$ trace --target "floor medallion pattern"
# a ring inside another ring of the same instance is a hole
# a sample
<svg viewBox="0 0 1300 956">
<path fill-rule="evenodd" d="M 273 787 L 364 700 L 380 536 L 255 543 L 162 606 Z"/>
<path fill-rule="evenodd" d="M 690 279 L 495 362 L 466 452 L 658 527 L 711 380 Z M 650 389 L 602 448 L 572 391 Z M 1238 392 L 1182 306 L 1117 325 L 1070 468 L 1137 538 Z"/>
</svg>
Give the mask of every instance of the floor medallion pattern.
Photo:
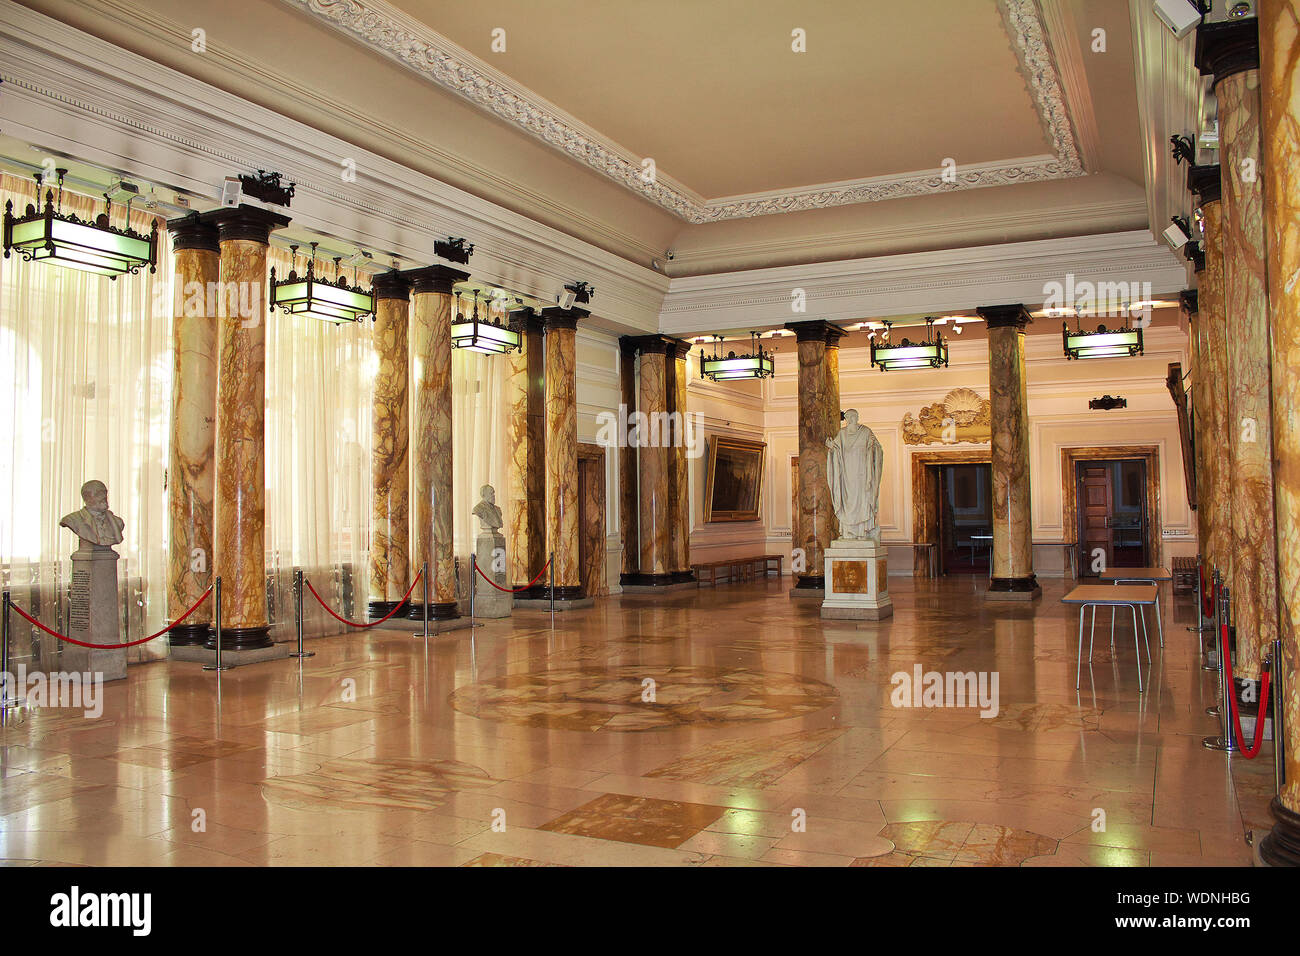
<svg viewBox="0 0 1300 956">
<path fill-rule="evenodd" d="M 628 732 L 660 729 L 689 724 L 779 720 L 820 711 L 838 699 L 838 691 L 831 685 L 803 676 L 745 669 L 690 666 L 619 665 L 600 669 L 573 668 L 512 675 L 459 688 L 451 696 L 451 704 L 460 712 L 481 718 L 555 729 Z M 647 679 L 654 680 L 654 701 L 643 701 Z"/>
</svg>

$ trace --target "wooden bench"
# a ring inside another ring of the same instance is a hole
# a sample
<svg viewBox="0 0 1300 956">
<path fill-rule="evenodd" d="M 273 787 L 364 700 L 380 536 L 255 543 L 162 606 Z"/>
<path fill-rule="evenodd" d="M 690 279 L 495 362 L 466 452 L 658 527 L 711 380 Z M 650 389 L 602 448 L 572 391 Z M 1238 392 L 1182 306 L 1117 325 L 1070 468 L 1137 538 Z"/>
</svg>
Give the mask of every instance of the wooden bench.
<svg viewBox="0 0 1300 956">
<path fill-rule="evenodd" d="M 1195 556 L 1181 556 L 1172 558 L 1173 593 L 1190 593 L 1196 591 L 1198 567 Z"/>
<path fill-rule="evenodd" d="M 766 554 L 754 556 L 720 559 L 715 561 L 692 564 L 692 569 L 696 574 L 697 586 L 701 586 L 706 582 L 715 587 L 721 580 L 730 583 L 750 580 L 758 576 L 766 577 L 774 571 L 778 577 L 782 576 L 784 556 L 780 554 Z"/>
</svg>

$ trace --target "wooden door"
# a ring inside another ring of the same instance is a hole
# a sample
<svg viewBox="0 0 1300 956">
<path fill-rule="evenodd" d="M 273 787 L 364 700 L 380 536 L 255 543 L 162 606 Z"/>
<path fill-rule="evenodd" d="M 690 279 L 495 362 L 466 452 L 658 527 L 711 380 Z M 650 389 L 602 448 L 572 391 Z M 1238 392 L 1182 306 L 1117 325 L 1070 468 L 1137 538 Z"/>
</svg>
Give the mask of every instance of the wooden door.
<svg viewBox="0 0 1300 956">
<path fill-rule="evenodd" d="M 603 452 L 599 457 L 580 455 L 578 466 L 579 535 L 579 563 L 580 583 L 586 596 L 595 597 L 607 593 L 605 566 L 606 558 L 605 527 L 605 470 Z"/>
<path fill-rule="evenodd" d="M 1111 567 L 1114 557 L 1114 542 L 1111 521 L 1113 505 L 1112 470 L 1107 463 L 1079 464 L 1078 497 L 1080 555 L 1078 565 L 1081 577 L 1092 577 L 1097 575 L 1094 563 L 1098 550 L 1104 555 L 1102 568 Z"/>
</svg>

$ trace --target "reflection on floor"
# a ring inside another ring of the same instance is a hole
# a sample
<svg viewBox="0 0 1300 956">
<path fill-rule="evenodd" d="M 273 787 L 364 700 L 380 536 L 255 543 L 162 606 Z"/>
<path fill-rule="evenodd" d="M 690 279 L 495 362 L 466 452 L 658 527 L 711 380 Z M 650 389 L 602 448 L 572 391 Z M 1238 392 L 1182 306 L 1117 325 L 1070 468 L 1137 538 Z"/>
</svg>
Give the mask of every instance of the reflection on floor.
<svg viewBox="0 0 1300 956">
<path fill-rule="evenodd" d="M 1075 692 L 1075 621 L 1060 604 L 1062 582 L 1045 581 L 1043 598 L 1031 606 L 982 604 L 974 578 L 932 582 L 891 579 L 895 616 L 884 622 L 822 622 L 815 603 L 788 600 L 788 582 L 761 582 L 665 596 L 614 598 L 555 620 L 535 611 L 425 641 L 404 631 L 354 633 L 312 642 L 315 658 L 246 666 L 217 677 L 194 664 L 159 663 L 131 669 L 129 680 L 105 687 L 102 718 L 56 709 L 11 711 L 0 733 L 0 858 L 17 863 L 176 865 L 353 864 L 509 866 L 563 865 L 1250 865 L 1242 828 L 1268 829 L 1269 744 L 1253 763 L 1205 751 L 1200 738 L 1217 730 L 1203 708 L 1215 702 L 1214 676 L 1200 670 L 1190 599 L 1165 600 L 1166 644 L 1148 669 L 1149 693 L 1137 695 L 1131 627 L 1119 622 L 1114 653 L 1101 634 L 1081 691 Z M 892 675 L 922 671 L 998 672 L 998 715 L 982 718 L 977 708 L 894 707 Z"/>
</svg>

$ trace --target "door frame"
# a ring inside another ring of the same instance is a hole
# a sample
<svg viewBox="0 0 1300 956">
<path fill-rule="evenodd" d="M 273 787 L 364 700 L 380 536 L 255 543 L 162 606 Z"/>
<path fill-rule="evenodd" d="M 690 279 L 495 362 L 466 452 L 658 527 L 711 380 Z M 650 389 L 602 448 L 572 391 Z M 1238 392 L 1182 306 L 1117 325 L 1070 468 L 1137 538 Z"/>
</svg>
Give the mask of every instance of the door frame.
<svg viewBox="0 0 1300 956">
<path fill-rule="evenodd" d="M 1140 460 L 1144 462 L 1147 479 L 1146 483 L 1147 551 L 1149 560 L 1157 567 L 1162 562 L 1162 533 L 1160 501 L 1159 445 L 1133 445 L 1129 446 L 1088 446 L 1061 448 L 1062 513 L 1062 530 L 1068 529 L 1074 538 L 1073 544 L 1078 562 L 1075 566 L 1081 568 L 1086 557 L 1079 552 L 1082 546 L 1078 536 L 1079 520 L 1077 501 L 1077 465 L 1081 462 L 1105 460 Z"/>
<path fill-rule="evenodd" d="M 913 543 L 928 543 L 936 550 L 935 569 L 941 574 L 939 548 L 941 544 L 938 508 L 937 467 L 948 464 L 991 464 L 991 451 L 987 449 L 951 449 L 942 451 L 914 451 L 911 456 L 912 483 Z M 930 577 L 928 558 L 922 549 L 914 549 L 914 562 L 913 573 L 915 577 Z"/>
<path fill-rule="evenodd" d="M 580 481 L 584 462 L 594 462 L 596 467 L 591 469 L 599 474 L 593 494 L 579 495 L 579 538 L 580 552 L 583 548 L 584 525 L 583 514 L 587 507 L 595 508 L 599 529 L 597 540 L 587 543 L 599 557 L 593 564 L 597 579 L 588 583 L 592 586 L 586 593 L 589 598 L 608 595 L 607 515 L 606 492 L 607 479 L 606 468 L 606 449 L 601 445 L 579 442 L 577 450 L 579 476 L 575 476 Z M 580 568 L 582 564 L 580 553 Z"/>
</svg>

